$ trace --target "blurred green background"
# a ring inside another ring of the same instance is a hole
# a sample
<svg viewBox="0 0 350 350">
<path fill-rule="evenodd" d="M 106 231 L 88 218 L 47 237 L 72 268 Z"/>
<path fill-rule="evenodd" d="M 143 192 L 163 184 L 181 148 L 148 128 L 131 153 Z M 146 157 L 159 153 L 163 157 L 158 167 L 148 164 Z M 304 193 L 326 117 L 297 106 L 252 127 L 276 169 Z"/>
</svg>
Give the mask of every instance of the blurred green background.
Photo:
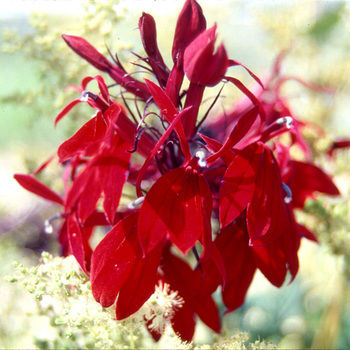
<svg viewBox="0 0 350 350">
<path fill-rule="evenodd" d="M 43 326 L 38 320 L 34 325 L 32 321 L 36 302 L 20 286 L 7 283 L 2 279 L 13 271 L 12 261 L 18 260 L 27 265 L 38 264 L 38 257 L 43 250 L 57 254 L 58 249 L 53 238 L 44 232 L 44 220 L 56 212 L 57 208 L 27 193 L 12 179 L 13 173 L 27 173 L 35 168 L 56 151 L 58 145 L 89 117 L 80 106 L 54 129 L 53 120 L 62 107 L 77 96 L 65 86 L 79 83 L 84 76 L 99 73 L 73 54 L 65 45 L 59 35 L 64 33 L 84 36 L 100 50 L 106 53 L 106 45 L 125 61 L 132 57 L 126 50 L 142 53 L 137 25 L 143 10 L 156 18 L 160 49 L 169 65 L 173 32 L 183 1 L 159 0 L 98 1 L 38 0 L 15 0 L 2 7 L 0 14 L 1 49 L 0 60 L 0 278 L 0 348 L 32 348 L 34 339 L 44 335 L 40 331 Z M 281 68 L 285 74 L 299 77 L 314 84 L 331 87 L 335 94 L 326 94 L 311 90 L 295 82 L 287 82 L 282 89 L 298 119 L 311 122 L 326 130 L 325 140 L 320 140 L 314 135 L 308 135 L 314 150 L 322 150 L 332 138 L 350 137 L 350 57 L 350 3 L 338 1 L 259 1 L 205 0 L 200 2 L 207 19 L 208 26 L 218 23 L 218 38 L 224 42 L 230 57 L 242 62 L 261 78 L 268 77 L 275 58 L 284 49 L 290 50 Z M 332 174 L 342 193 L 342 199 L 319 198 L 316 203 L 309 203 L 305 214 L 300 216 L 319 236 L 321 245 L 303 241 L 300 253 L 300 273 L 294 282 L 279 289 L 270 286 L 261 275 L 257 274 L 243 307 L 224 317 L 224 331 L 229 335 L 236 329 L 247 331 L 255 338 L 269 339 L 285 349 L 304 348 L 350 348 L 350 316 L 349 273 L 350 249 L 349 215 L 350 182 L 349 151 L 338 151 L 333 161 L 318 155 L 314 161 Z M 231 72 L 249 86 L 254 83 L 245 71 L 237 68 Z M 195 340 L 201 343 L 209 342 L 211 336 L 200 326 Z M 58 178 L 53 166 L 44 179 L 53 184 Z"/>
</svg>

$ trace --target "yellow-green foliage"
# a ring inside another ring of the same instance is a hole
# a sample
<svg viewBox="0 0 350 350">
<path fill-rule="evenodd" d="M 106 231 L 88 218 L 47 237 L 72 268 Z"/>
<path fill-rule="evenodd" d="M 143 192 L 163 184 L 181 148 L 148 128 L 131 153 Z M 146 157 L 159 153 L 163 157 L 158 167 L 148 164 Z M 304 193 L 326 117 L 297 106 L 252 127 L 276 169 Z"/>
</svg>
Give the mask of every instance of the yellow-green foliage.
<svg viewBox="0 0 350 350">
<path fill-rule="evenodd" d="M 171 321 L 173 308 L 182 307 L 183 301 L 176 292 L 170 290 L 168 285 L 157 285 L 155 292 L 139 311 L 123 321 L 114 321 L 114 307 L 102 308 L 93 298 L 89 279 L 81 270 L 73 256 L 62 258 L 58 257 L 54 258 L 48 253 L 43 253 L 40 266 L 28 268 L 17 262 L 13 264 L 17 273 L 6 278 L 7 282 L 17 283 L 34 296 L 38 303 L 37 314 L 47 316 L 47 321 L 40 335 L 33 336 L 35 345 L 41 349 L 56 348 L 111 348 L 126 349 L 141 348 L 196 349 L 241 349 L 253 350 L 278 348 L 272 344 L 259 339 L 253 343 L 249 343 L 249 334 L 242 332 L 238 332 L 232 336 L 226 338 L 224 334 L 217 336 L 214 343 L 198 345 L 194 343 L 183 343 L 171 329 Z M 148 319 L 155 328 L 164 329 L 164 336 L 158 344 L 152 341 L 144 326 L 144 319 Z M 32 315 L 33 319 L 38 315 Z"/>
<path fill-rule="evenodd" d="M 119 41 L 113 40 L 118 22 L 123 18 L 125 10 L 116 0 L 82 2 L 83 15 L 69 16 L 57 16 L 44 13 L 32 13 L 30 21 L 31 31 L 25 35 L 20 35 L 12 30 L 5 30 L 2 34 L 4 43 L 1 48 L 3 52 L 12 53 L 20 53 L 27 60 L 35 64 L 39 77 L 39 86 L 28 93 L 23 94 L 16 92 L 3 98 L 3 102 L 25 105 L 38 117 L 47 117 L 53 119 L 60 109 L 70 101 L 77 97 L 77 92 L 66 87 L 73 85 L 79 85 L 81 80 L 86 76 L 99 74 L 99 72 L 74 53 L 70 49 L 61 37 L 62 34 L 78 35 L 89 41 L 102 53 L 108 55 L 107 46 L 113 53 L 125 48 L 130 48 L 129 44 L 124 44 Z M 81 124 L 80 116 L 86 120 L 84 113 L 79 113 L 84 109 L 78 108 L 73 111 L 74 117 L 68 119 L 77 121 L 75 127 Z"/>
</svg>

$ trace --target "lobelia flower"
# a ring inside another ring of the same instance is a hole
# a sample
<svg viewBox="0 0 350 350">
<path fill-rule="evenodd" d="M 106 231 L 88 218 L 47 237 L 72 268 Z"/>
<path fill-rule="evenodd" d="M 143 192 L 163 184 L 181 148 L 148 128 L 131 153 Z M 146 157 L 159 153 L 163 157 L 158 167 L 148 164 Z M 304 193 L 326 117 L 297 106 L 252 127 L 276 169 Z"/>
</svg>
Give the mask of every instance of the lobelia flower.
<svg viewBox="0 0 350 350">
<path fill-rule="evenodd" d="M 289 271 L 292 281 L 297 273 L 299 264 L 297 255 L 302 236 L 317 241 L 315 235 L 296 222 L 293 209 L 303 207 L 306 198 L 313 197 L 316 191 L 338 196 L 338 191 L 329 176 L 312 164 L 299 128 L 302 124 L 295 119 L 276 89 L 274 102 L 267 102 L 261 94 L 256 95 L 228 73 L 230 67 L 242 66 L 262 88 L 262 83 L 251 71 L 238 61 L 229 58 L 223 44 L 216 46 L 216 24 L 208 29 L 201 7 L 195 0 L 186 0 L 178 19 L 172 49 L 173 68 L 167 67 L 158 48 L 156 25 L 152 15 L 143 13 L 138 23 L 146 57 L 136 55 L 143 64 L 135 64 L 153 74 L 155 80 L 138 81 L 125 71 L 118 58 L 113 64 L 83 38 L 63 34 L 64 39 L 73 50 L 96 68 L 108 74 L 123 89 L 120 98 L 112 98 L 102 76 L 86 77 L 77 89 L 82 95 L 67 105 L 55 118 L 55 125 L 80 102 L 87 102 L 96 114 L 57 150 L 59 162 L 64 168 L 64 198 L 30 175 L 15 175 L 16 180 L 26 189 L 64 208 L 60 216 L 64 219 L 58 238 L 64 254 L 73 254 L 85 272 L 90 275 L 93 296 L 104 308 L 116 303 L 116 319 L 121 320 L 138 311 L 159 284 L 166 284 L 184 303 L 172 313 L 172 328 L 185 340 L 190 341 L 194 333 L 196 316 L 215 332 L 220 332 L 219 310 L 211 294 L 222 285 L 222 300 L 229 313 L 242 304 L 255 272 L 258 268 L 274 286 L 281 287 Z M 233 83 L 248 99 L 227 114 L 212 117 L 211 109 L 217 98 L 204 116 L 199 115 L 205 89 L 227 83 Z M 89 242 L 96 226 L 106 226 L 109 231 L 93 251 Z M 305 150 L 307 162 L 290 159 L 289 150 L 295 143 Z M 152 329 L 150 321 L 144 321 L 155 341 L 159 339 L 163 329 Z M 95 94 L 87 90 L 88 82 L 97 80 L 100 93 Z M 286 133 L 292 136 L 290 144 L 282 145 L 277 137 Z M 124 94 L 132 95 L 135 106 L 130 108 Z M 190 82 L 188 87 L 182 88 L 185 74 Z M 212 220 L 218 223 L 219 231 L 212 230 Z M 186 259 L 195 259 L 196 265 L 193 269 Z M 130 197 L 129 205 L 120 199 Z M 277 105 L 284 107 L 276 114 Z M 46 162 L 33 176 L 46 167 Z M 306 176 L 310 181 L 299 181 Z M 265 91 L 274 89 L 269 85 Z"/>
</svg>

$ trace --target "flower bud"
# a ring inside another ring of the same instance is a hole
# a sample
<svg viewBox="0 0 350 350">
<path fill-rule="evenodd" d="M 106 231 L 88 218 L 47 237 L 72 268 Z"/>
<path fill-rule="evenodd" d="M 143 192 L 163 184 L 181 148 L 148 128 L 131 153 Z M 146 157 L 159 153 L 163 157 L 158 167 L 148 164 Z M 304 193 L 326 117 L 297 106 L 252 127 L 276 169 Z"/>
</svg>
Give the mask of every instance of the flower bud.
<svg viewBox="0 0 350 350">
<path fill-rule="evenodd" d="M 214 86 L 222 80 L 228 67 L 228 59 L 226 51 L 222 43 L 215 53 L 216 25 L 213 26 L 213 27 L 200 34 L 187 48 L 184 55 L 184 70 L 186 75 L 192 83 L 198 84 L 204 86 Z"/>
</svg>

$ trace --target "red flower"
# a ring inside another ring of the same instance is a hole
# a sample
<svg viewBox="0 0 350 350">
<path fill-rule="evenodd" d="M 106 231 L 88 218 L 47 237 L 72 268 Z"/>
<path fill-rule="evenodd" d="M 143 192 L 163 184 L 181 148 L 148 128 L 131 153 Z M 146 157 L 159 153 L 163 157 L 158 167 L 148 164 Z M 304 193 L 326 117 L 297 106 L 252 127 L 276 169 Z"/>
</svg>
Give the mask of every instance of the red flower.
<svg viewBox="0 0 350 350">
<path fill-rule="evenodd" d="M 228 57 L 223 43 L 216 48 L 216 25 L 206 30 L 206 22 L 199 4 L 194 0 L 186 0 L 177 22 L 172 49 L 173 66 L 170 70 L 165 64 L 157 43 L 156 23 L 151 15 L 143 13 L 139 21 L 140 34 L 146 57 L 137 56 L 144 64 L 135 63 L 148 73 L 153 73 L 156 83 L 146 79 L 139 81 L 126 72 L 118 59 L 113 64 L 83 38 L 64 35 L 64 39 L 74 51 L 98 69 L 108 74 L 122 89 L 113 99 L 102 76 L 86 77 L 77 89 L 82 95 L 66 106 L 55 119 L 55 124 L 79 103 L 86 102 L 94 111 L 94 116 L 58 148 L 59 163 L 63 168 L 64 195 L 60 195 L 30 175 L 15 175 L 16 180 L 26 189 L 62 207 L 62 224 L 58 237 L 64 255 L 73 254 L 85 272 L 90 274 L 93 296 L 105 308 L 116 302 L 116 318 L 120 320 L 136 312 L 153 293 L 158 282 L 167 283 L 184 301 L 183 307 L 174 310 L 173 328 L 184 340 L 191 341 L 197 316 L 214 331 L 220 332 L 220 318 L 212 293 L 221 285 L 223 303 L 230 312 L 243 303 L 256 269 L 260 270 L 272 284 L 278 287 L 282 285 L 289 270 L 293 281 L 298 271 L 298 253 L 301 237 L 317 240 L 314 234 L 296 222 L 293 209 L 303 207 L 306 198 L 313 198 L 315 191 L 338 196 L 338 190 L 328 175 L 311 163 L 310 153 L 300 131 L 303 124 L 293 116 L 279 90 L 282 77 L 279 81 L 280 58 L 276 63 L 273 77 L 266 85 L 266 89 L 256 95 L 235 78 L 227 74 L 228 69 L 237 65 L 245 68 L 262 89 L 262 82 L 241 63 Z M 204 115 L 199 114 L 205 89 L 222 83 L 233 83 L 248 98 L 231 112 L 213 116 L 212 110 L 218 95 Z M 95 226 L 107 226 L 108 232 L 93 251 L 90 245 Z M 305 162 L 290 159 L 289 148 L 295 144 L 302 148 L 307 158 Z M 194 270 L 184 261 L 191 251 L 198 262 Z M 290 135 L 290 145 L 282 146 L 277 140 L 284 132 Z M 98 94 L 87 91 L 88 83 L 95 79 L 99 88 Z M 187 89 L 181 89 L 185 73 L 190 82 Z M 162 333 L 150 328 L 151 335 L 158 340 Z M 47 161 L 33 175 L 45 169 Z"/>
</svg>

